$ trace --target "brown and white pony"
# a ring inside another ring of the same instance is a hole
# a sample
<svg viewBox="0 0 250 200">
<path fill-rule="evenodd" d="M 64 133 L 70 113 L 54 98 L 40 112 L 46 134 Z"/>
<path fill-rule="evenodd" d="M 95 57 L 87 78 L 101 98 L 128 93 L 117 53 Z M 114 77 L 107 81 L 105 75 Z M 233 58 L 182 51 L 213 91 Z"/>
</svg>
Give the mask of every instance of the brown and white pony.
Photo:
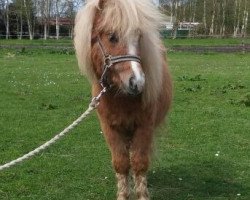
<svg viewBox="0 0 250 200">
<path fill-rule="evenodd" d="M 153 5 L 150 0 L 88 0 L 85 6 L 79 12 L 76 17 L 75 34 L 74 42 L 79 65 L 81 70 L 89 79 L 92 85 L 92 95 L 95 96 L 103 89 L 99 82 L 101 78 L 103 83 L 108 88 L 107 92 L 102 96 L 100 103 L 97 109 L 102 130 L 112 155 L 112 162 L 115 170 L 118 184 L 117 200 L 124 200 L 129 199 L 130 193 L 128 178 L 131 169 L 134 179 L 137 199 L 144 200 L 149 200 L 149 195 L 147 187 L 146 174 L 149 167 L 153 136 L 156 128 L 163 120 L 170 106 L 172 95 L 172 85 L 165 58 L 165 50 L 160 39 L 159 28 L 162 24 L 162 17 L 158 10 Z M 105 64 L 106 54 L 113 56 L 120 56 L 127 55 L 133 58 L 115 63 L 105 71 L 105 77 L 102 77 L 105 69 Z"/>
</svg>

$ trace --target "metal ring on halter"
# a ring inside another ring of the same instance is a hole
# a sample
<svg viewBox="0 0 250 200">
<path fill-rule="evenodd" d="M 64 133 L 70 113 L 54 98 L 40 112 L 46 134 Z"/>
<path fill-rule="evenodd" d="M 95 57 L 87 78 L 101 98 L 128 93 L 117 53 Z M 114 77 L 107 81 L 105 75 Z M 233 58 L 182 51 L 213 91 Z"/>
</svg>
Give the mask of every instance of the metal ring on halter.
<svg viewBox="0 0 250 200">
<path fill-rule="evenodd" d="M 113 62 L 112 61 L 112 56 L 110 55 L 106 56 L 105 56 L 104 60 L 104 64 L 107 68 L 108 67 L 112 66 Z"/>
</svg>

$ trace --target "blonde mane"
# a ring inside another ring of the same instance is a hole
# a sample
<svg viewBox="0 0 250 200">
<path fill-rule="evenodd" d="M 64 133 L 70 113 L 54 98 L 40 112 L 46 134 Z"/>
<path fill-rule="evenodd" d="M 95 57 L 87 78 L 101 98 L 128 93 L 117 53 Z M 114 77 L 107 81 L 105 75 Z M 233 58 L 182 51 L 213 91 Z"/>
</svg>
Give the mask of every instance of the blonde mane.
<svg viewBox="0 0 250 200">
<path fill-rule="evenodd" d="M 113 30 L 118 31 L 120 36 L 124 38 L 128 37 L 131 31 L 140 30 L 142 37 L 140 44 L 141 58 L 146 80 L 144 95 L 144 100 L 148 102 L 156 100 L 162 87 L 162 83 L 163 51 L 159 33 L 159 29 L 162 24 L 163 18 L 157 9 L 152 3 L 151 0 L 104 0 L 104 8 L 101 10 L 103 19 L 99 29 Z M 95 15 L 99 8 L 99 0 L 88 0 L 85 6 L 78 13 L 76 18 L 74 42 L 79 66 L 82 73 L 86 74 L 91 82 L 95 81 L 95 76 L 93 72 L 90 55 L 91 49 L 91 36 Z"/>
</svg>

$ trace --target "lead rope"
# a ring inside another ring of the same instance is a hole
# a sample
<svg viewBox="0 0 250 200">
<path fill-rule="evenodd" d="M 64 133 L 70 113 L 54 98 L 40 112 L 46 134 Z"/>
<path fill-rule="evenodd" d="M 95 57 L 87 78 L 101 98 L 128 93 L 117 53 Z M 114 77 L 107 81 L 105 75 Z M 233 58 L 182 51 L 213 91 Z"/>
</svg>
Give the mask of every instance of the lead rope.
<svg viewBox="0 0 250 200">
<path fill-rule="evenodd" d="M 64 130 L 42 145 L 38 147 L 32 151 L 12 161 L 0 166 L 0 171 L 1 171 L 17 164 L 23 161 L 32 157 L 37 154 L 46 149 L 68 133 L 74 128 L 82 121 L 95 109 L 96 109 L 99 104 L 101 96 L 106 92 L 106 88 L 104 87 L 100 93 L 99 92 L 98 96 L 94 97 L 90 103 L 88 109 L 80 116 L 70 125 L 64 129 Z"/>
<path fill-rule="evenodd" d="M 100 83 L 103 89 L 101 91 L 98 95 L 98 96 L 94 97 L 89 105 L 88 109 L 70 125 L 64 129 L 64 130 L 42 145 L 33 150 L 26 154 L 10 162 L 0 166 L 0 171 L 15 165 L 37 154 L 43 150 L 44 150 L 50 146 L 62 137 L 67 134 L 71 130 L 76 127 L 79 123 L 89 115 L 99 104 L 101 96 L 107 91 L 107 87 L 104 82 L 104 77 L 106 74 L 109 68 L 114 64 L 122 62 L 130 61 L 134 61 L 140 63 L 141 63 L 141 58 L 137 56 L 133 55 L 129 55 L 113 56 L 107 54 L 103 45 L 100 38 L 98 36 L 98 43 L 99 45 L 104 58 L 104 70 L 101 77 Z"/>
</svg>

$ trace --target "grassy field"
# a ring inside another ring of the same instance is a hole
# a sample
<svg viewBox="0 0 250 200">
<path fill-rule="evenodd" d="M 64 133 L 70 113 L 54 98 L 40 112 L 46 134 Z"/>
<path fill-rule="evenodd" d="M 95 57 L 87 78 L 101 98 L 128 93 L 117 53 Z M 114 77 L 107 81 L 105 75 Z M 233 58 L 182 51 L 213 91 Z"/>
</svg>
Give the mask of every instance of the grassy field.
<svg viewBox="0 0 250 200">
<path fill-rule="evenodd" d="M 161 127 L 158 131 L 155 142 L 155 149 L 148 178 L 152 200 L 246 200 L 250 199 L 250 83 L 250 54 L 224 54 L 212 53 L 200 54 L 172 52 L 167 55 L 173 77 L 175 88 L 174 102 L 167 124 Z M 2 164 L 19 156 L 29 151 L 48 140 L 79 116 L 88 105 L 90 98 L 90 87 L 86 79 L 79 75 L 76 59 L 72 52 L 43 50 L 14 50 L 0 49 L 0 163 Z M 34 199 L 49 200 L 108 200 L 115 199 L 116 188 L 114 174 L 111 166 L 110 155 L 100 130 L 96 115 L 94 114 L 70 134 L 47 150 L 35 157 L 11 169 L 0 172 L 0 199 L 7 200 L 30 200 Z"/>
<path fill-rule="evenodd" d="M 22 45 L 39 46 L 73 46 L 73 41 L 69 39 L 62 39 L 58 40 L 52 39 L 45 40 L 41 39 L 30 40 L 26 39 L 21 40 L 17 39 L 12 39 L 8 40 L 0 39 L 0 45 Z"/>
</svg>

